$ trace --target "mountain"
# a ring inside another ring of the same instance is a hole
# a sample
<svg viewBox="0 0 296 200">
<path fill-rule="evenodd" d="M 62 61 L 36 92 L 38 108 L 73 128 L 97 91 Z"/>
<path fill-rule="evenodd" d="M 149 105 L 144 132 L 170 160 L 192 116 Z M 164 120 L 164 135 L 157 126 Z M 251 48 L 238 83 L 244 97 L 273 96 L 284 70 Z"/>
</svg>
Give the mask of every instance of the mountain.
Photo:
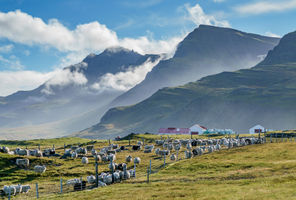
<svg viewBox="0 0 296 200">
<path fill-rule="evenodd" d="M 189 34 L 185 38 L 178 46 L 174 57 L 170 59 L 161 61 L 151 72 L 147 74 L 145 80 L 117 98 L 111 103 L 113 107 L 118 106 L 129 105 L 140 102 L 150 96 L 159 89 L 166 87 L 171 87 L 185 84 L 191 81 L 195 81 L 205 76 L 225 71 L 233 71 L 244 68 L 249 68 L 260 62 L 267 52 L 279 43 L 279 38 L 272 38 L 244 32 L 228 28 L 224 28 L 204 25 L 201 25 Z"/>
<path fill-rule="evenodd" d="M 244 69 L 233 72 L 223 72 L 218 74 L 205 77 L 195 82 L 192 82 L 182 86 L 161 89 L 149 98 L 135 105 L 124 107 L 113 108 L 104 115 L 100 123 L 80 133 L 80 136 L 93 138 L 102 137 L 112 137 L 116 135 L 123 135 L 132 132 L 155 132 L 161 127 L 188 127 L 193 124 L 198 123 L 210 128 L 230 128 L 240 133 L 246 133 L 250 127 L 256 124 L 260 124 L 271 129 L 295 129 L 296 117 L 296 31 L 286 35 L 282 38 L 278 46 L 268 53 L 267 57 L 260 63 L 251 69 Z"/>
<path fill-rule="evenodd" d="M 108 83 L 103 82 L 107 77 L 126 72 L 141 66 L 146 63 L 158 63 L 160 55 L 142 55 L 132 51 L 119 47 L 115 47 L 107 49 L 99 55 L 91 54 L 85 58 L 82 62 L 65 68 L 56 74 L 54 77 L 35 89 L 30 91 L 20 91 L 6 97 L 0 97 L 0 133 L 2 137 L 16 133 L 23 133 L 24 135 L 49 136 L 58 136 L 75 131 L 80 130 L 95 123 L 109 107 L 107 105 L 115 98 L 125 91 L 100 86 L 104 84 L 108 87 Z"/>
</svg>

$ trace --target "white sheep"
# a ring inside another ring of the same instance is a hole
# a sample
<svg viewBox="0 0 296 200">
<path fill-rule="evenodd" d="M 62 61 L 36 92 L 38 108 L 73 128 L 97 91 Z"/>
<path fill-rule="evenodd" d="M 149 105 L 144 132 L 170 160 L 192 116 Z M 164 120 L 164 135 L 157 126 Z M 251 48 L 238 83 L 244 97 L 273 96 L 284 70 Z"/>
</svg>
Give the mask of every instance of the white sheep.
<svg viewBox="0 0 296 200">
<path fill-rule="evenodd" d="M 112 182 L 112 175 L 110 174 L 103 177 L 103 182 L 107 184 L 111 184 Z"/>
<path fill-rule="evenodd" d="M 126 158 L 126 162 L 132 162 L 133 160 L 132 156 L 128 155 Z"/>
<path fill-rule="evenodd" d="M 114 182 L 119 182 L 120 180 L 120 173 L 118 172 L 114 172 L 113 174 Z"/>
<path fill-rule="evenodd" d="M 98 187 L 103 187 L 107 186 L 106 183 L 102 182 L 103 181 L 98 181 Z"/>
<path fill-rule="evenodd" d="M 138 145 L 142 146 L 143 144 L 143 142 L 139 141 L 138 140 L 137 145 Z"/>
<path fill-rule="evenodd" d="M 90 184 L 92 184 L 96 182 L 96 177 L 92 175 L 91 176 L 87 176 L 87 182 Z"/>
<path fill-rule="evenodd" d="M 18 155 L 25 156 L 29 156 L 29 151 L 26 149 L 21 149 L 17 148 L 16 150 L 16 154 Z"/>
<path fill-rule="evenodd" d="M 130 171 L 129 169 L 130 177 L 135 177 L 135 173 L 136 173 L 134 169 L 131 169 Z"/>
<path fill-rule="evenodd" d="M 74 160 L 75 159 L 78 157 L 78 154 L 75 152 L 72 152 L 71 156 Z"/>
<path fill-rule="evenodd" d="M 141 160 L 139 157 L 135 157 L 134 160 L 135 165 L 136 164 L 140 164 Z"/>
<path fill-rule="evenodd" d="M 89 162 L 87 157 L 82 157 L 82 164 L 88 164 L 88 162 Z"/>
<path fill-rule="evenodd" d="M 3 146 L 2 149 L 2 150 L 3 153 L 7 153 L 11 150 L 7 147 Z"/>
<path fill-rule="evenodd" d="M 170 158 L 172 161 L 176 160 L 176 155 L 174 154 L 173 153 L 170 157 Z"/>
<path fill-rule="evenodd" d="M 31 188 L 29 185 L 23 185 L 22 188 L 22 193 L 28 193 Z"/>
<path fill-rule="evenodd" d="M 34 167 L 34 171 L 37 173 L 44 173 L 46 170 L 46 166 L 43 166 L 37 165 Z"/>
<path fill-rule="evenodd" d="M 25 158 L 26 159 L 16 159 L 16 165 L 22 167 L 29 167 L 29 162 L 30 164 L 29 159 Z"/>
<path fill-rule="evenodd" d="M 155 154 L 158 155 L 159 155 L 159 153 L 160 149 L 158 148 L 156 149 L 155 150 Z"/>
<path fill-rule="evenodd" d="M 190 151 L 192 148 L 191 142 L 188 142 L 186 146 L 186 149 Z"/>
<path fill-rule="evenodd" d="M 10 195 L 9 194 L 13 196 L 16 195 L 16 188 L 15 187 L 7 186 L 5 185 L 3 189 L 3 190 L 6 195 Z"/>
<path fill-rule="evenodd" d="M 111 171 L 115 171 L 116 168 L 115 163 L 113 163 L 113 162 L 109 164 L 108 167 L 110 170 Z"/>
<path fill-rule="evenodd" d="M 123 180 L 130 179 L 131 176 L 129 171 L 121 171 L 120 174 L 121 179 Z"/>
<path fill-rule="evenodd" d="M 108 154 L 108 161 L 115 161 L 116 160 L 116 156 L 114 154 L 110 154 L 109 156 Z"/>
<path fill-rule="evenodd" d="M 81 184 L 81 180 L 77 178 L 73 179 L 71 179 L 66 182 L 67 185 L 70 185 Z"/>
<path fill-rule="evenodd" d="M 192 157 L 192 152 L 190 151 L 185 150 L 185 158 L 188 159 Z"/>
<path fill-rule="evenodd" d="M 92 149 L 91 153 L 94 157 L 95 156 L 97 155 L 97 151 L 94 149 Z"/>
</svg>

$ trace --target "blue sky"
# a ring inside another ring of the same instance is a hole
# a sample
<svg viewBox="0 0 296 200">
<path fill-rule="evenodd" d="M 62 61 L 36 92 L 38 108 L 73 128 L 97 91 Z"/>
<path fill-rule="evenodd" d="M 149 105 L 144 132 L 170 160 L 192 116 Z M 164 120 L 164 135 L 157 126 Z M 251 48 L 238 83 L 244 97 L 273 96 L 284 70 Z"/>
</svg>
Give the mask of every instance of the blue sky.
<svg viewBox="0 0 296 200">
<path fill-rule="evenodd" d="M 52 75 L 55 70 L 80 61 L 88 54 L 92 52 L 99 53 L 109 46 L 123 46 L 137 51 L 141 53 L 172 53 L 177 43 L 189 32 L 201 24 L 206 24 L 230 27 L 244 31 L 267 35 L 282 36 L 287 33 L 296 30 L 295 22 L 296 16 L 296 0 L 210 0 L 148 0 L 142 1 L 132 0 L 11 0 L 0 0 L 0 95 L 6 95 L 21 89 L 32 89 Z M 31 77 L 23 77 L 22 72 L 31 73 Z M 15 84 L 8 88 L 12 79 Z"/>
</svg>

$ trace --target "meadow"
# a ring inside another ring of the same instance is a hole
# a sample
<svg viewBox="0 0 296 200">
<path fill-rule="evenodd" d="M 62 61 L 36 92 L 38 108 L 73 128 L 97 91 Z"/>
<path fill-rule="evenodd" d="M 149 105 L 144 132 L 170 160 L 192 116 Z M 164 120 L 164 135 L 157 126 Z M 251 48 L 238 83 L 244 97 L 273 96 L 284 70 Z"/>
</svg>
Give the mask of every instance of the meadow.
<svg viewBox="0 0 296 200">
<path fill-rule="evenodd" d="M 43 175 L 36 174 L 31 170 L 18 169 L 13 162 L 18 156 L 4 154 L 0 153 L 0 186 L 20 183 L 32 185 L 32 190 L 27 194 L 18 195 L 13 199 L 31 199 L 36 196 L 35 191 L 35 182 L 39 184 L 40 199 L 144 199 L 267 199 L 296 199 L 296 155 L 296 144 L 295 140 L 274 141 L 270 144 L 268 139 L 268 143 L 222 150 L 190 159 L 185 159 L 184 153 L 180 152 L 180 161 L 170 161 L 168 157 L 164 168 L 163 159 L 153 153 L 143 154 L 143 150 L 135 152 L 128 150 L 116 154 L 116 163 L 124 162 L 126 155 L 139 156 L 142 161 L 137 167 L 137 177 L 132 179 L 101 188 L 76 192 L 70 187 L 64 187 L 64 194 L 59 194 L 60 184 L 60 177 L 65 181 L 69 179 L 83 177 L 85 181 L 87 175 L 94 175 L 94 159 L 90 158 L 89 164 L 83 165 L 79 159 L 39 158 L 30 157 L 31 167 L 38 163 L 47 165 L 47 170 Z M 64 144 L 84 145 L 95 142 L 95 149 L 109 145 L 107 140 L 91 140 L 76 138 L 61 138 L 59 139 L 23 141 L 0 141 L 1 146 L 8 143 L 12 149 L 18 146 L 36 148 L 39 143 L 42 149 L 54 145 L 58 152 L 62 153 Z M 132 135 L 131 144 L 135 144 L 139 140 L 145 139 L 145 143 L 154 143 L 155 138 L 160 140 L 160 136 L 147 134 L 143 135 Z M 146 174 L 150 160 L 152 161 L 152 173 L 148 184 Z M 108 171 L 107 163 L 99 162 L 99 172 Z M 128 145 L 128 140 L 112 142 L 121 145 Z M 129 164 L 128 168 L 133 168 L 133 164 Z"/>
</svg>

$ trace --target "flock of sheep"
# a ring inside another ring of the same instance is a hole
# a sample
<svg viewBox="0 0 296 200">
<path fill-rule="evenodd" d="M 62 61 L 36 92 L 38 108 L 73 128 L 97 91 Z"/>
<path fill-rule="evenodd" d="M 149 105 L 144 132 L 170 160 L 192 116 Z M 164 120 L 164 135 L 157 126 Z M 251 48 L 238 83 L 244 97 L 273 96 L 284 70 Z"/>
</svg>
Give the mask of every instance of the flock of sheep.
<svg viewBox="0 0 296 200">
<path fill-rule="evenodd" d="M 149 144 L 145 145 L 139 140 L 136 145 L 132 145 L 131 148 L 134 151 L 138 151 L 143 149 L 143 153 L 150 153 L 154 152 L 157 156 L 161 156 L 165 160 L 167 155 L 173 161 L 179 160 L 179 151 L 183 148 L 185 148 L 185 158 L 189 159 L 195 156 L 200 156 L 205 153 L 210 153 L 221 150 L 222 146 L 229 149 L 230 148 L 254 144 L 265 143 L 265 138 L 240 138 L 236 139 L 232 138 L 212 139 L 184 139 L 180 140 L 169 138 L 162 140 L 156 140 L 154 145 Z M 81 158 L 82 164 L 88 164 L 89 162 L 87 155 L 91 154 L 97 161 L 108 163 L 109 172 L 103 172 L 98 175 L 98 181 L 96 180 L 96 176 L 92 175 L 87 177 L 87 183 L 92 184 L 97 183 L 99 187 L 102 187 L 114 183 L 129 179 L 132 177 L 136 177 L 136 165 L 140 164 L 141 160 L 138 156 L 134 158 L 130 155 L 127 155 L 125 159 L 125 163 L 116 163 L 116 154 L 121 152 L 127 150 L 127 146 L 120 146 L 117 144 L 111 144 L 108 146 L 101 148 L 99 152 L 91 145 L 85 147 L 72 146 L 71 149 L 65 149 L 64 155 L 60 157 L 63 159 L 67 158 L 76 159 Z M 0 152 L 5 153 L 23 156 L 33 156 L 37 157 L 48 156 L 59 156 L 61 155 L 55 153 L 54 147 L 51 149 L 45 149 L 43 152 L 38 149 L 30 150 L 17 148 L 13 151 L 10 151 L 8 147 L 1 147 Z M 30 186 L 26 185 L 25 186 L 19 185 L 12 185 L 10 186 L 4 186 L 3 190 L 6 195 L 10 194 L 15 195 L 19 193 L 26 193 L 30 190 Z M 27 158 L 19 158 L 15 160 L 17 166 L 28 169 L 31 161 Z M 67 181 L 67 185 L 77 185 L 82 184 L 82 179 L 76 178 Z M 46 166 L 35 165 L 33 170 L 37 173 L 45 173 L 46 169 Z M 134 162 L 134 168 L 128 169 L 126 163 L 131 163 Z"/>
</svg>

